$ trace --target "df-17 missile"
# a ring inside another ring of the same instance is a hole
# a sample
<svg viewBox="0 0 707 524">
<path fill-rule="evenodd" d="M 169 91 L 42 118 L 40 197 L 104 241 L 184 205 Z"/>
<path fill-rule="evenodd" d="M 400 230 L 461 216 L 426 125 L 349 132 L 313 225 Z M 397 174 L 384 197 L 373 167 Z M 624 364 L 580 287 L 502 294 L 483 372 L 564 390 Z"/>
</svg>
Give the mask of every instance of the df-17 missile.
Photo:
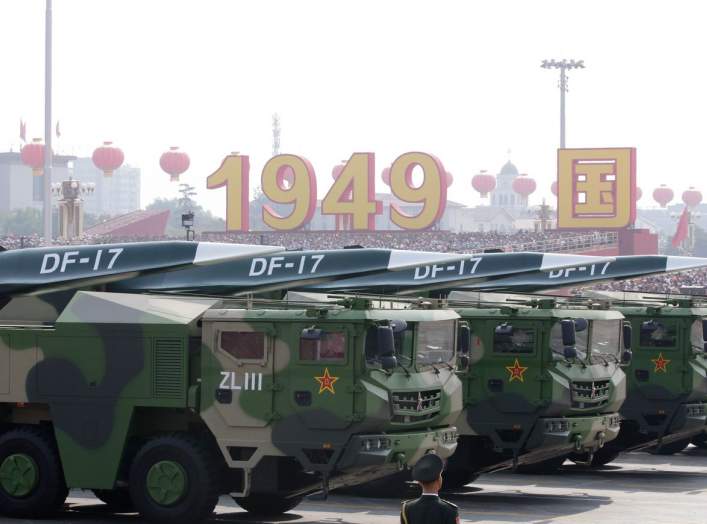
<svg viewBox="0 0 707 524">
<path fill-rule="evenodd" d="M 553 270 L 579 264 L 605 263 L 613 257 L 587 257 L 572 255 L 529 253 L 488 253 L 475 255 L 453 254 L 398 250 L 354 248 L 333 250 L 290 251 L 241 259 L 214 265 L 206 269 L 197 267 L 128 279 L 111 285 L 110 290 L 128 292 L 177 293 L 229 296 L 233 295 L 293 290 L 324 291 L 360 291 L 380 293 L 405 292 L 418 293 L 424 290 L 458 286 L 523 272 Z"/>
<path fill-rule="evenodd" d="M 188 267 L 198 267 L 280 251 L 283 247 L 275 246 L 247 245 L 220 243 L 175 241 L 154 242 L 33 248 L 7 251 L 0 249 L 0 298 L 7 299 L 13 296 L 48 293 L 66 289 L 105 284 L 127 278 Z"/>
<path fill-rule="evenodd" d="M 658 255 L 630 255 L 626 256 L 616 256 L 614 260 L 560 269 L 543 270 L 503 277 L 482 282 L 472 283 L 459 289 L 491 291 L 499 291 L 522 292 L 526 293 L 570 287 L 578 287 L 589 286 L 608 281 L 615 281 L 641 277 L 657 274 L 703 268 L 707 267 L 707 258 Z"/>
</svg>

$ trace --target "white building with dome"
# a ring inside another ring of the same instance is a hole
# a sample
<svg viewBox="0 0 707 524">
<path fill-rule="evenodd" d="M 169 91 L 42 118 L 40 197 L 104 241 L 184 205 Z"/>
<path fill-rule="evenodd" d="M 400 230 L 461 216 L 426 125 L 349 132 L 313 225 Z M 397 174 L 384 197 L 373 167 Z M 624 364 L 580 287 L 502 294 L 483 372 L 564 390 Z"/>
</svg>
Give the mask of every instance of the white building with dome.
<svg viewBox="0 0 707 524">
<path fill-rule="evenodd" d="M 523 201 L 522 197 L 513 191 L 512 183 L 520 174 L 516 166 L 509 160 L 501 169 L 496 178 L 496 187 L 491 194 L 491 207 L 501 207 L 506 209 L 513 208 L 520 209 L 527 208 L 527 203 Z"/>
</svg>

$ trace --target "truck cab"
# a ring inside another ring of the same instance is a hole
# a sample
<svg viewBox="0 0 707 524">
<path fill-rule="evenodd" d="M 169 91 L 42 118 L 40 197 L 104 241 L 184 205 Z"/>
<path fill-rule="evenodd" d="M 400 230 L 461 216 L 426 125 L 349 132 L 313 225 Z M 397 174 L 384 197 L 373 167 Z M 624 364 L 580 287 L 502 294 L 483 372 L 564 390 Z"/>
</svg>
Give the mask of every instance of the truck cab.
<svg viewBox="0 0 707 524">
<path fill-rule="evenodd" d="M 450 294 L 450 304 L 470 326 L 472 334 L 469 368 L 458 373 L 464 385 L 464 411 L 457 422 L 460 438 L 456 453 L 450 460 L 445 481 L 448 487 L 457 487 L 470 481 L 481 472 L 517 467 L 530 471 L 551 469 L 559 466 L 571 452 L 593 454 L 618 435 L 619 427 L 618 411 L 626 396 L 626 376 L 622 369 L 622 358 L 626 358 L 623 342 L 625 317 L 617 311 L 561 304 L 552 299 L 530 300 L 504 305 L 502 296 L 487 295 L 487 299 L 495 302 L 463 302 L 464 294 Z"/>
<path fill-rule="evenodd" d="M 272 515 L 291 510 L 307 494 L 361 483 L 413 465 L 425 453 L 434 452 L 445 458 L 453 453 L 458 436 L 453 425 L 462 409 L 462 384 L 455 372 L 459 314 L 445 309 L 388 309 L 360 299 L 319 306 L 272 301 L 261 302 L 79 291 L 62 310 L 42 306 L 37 298 L 18 299 L 0 314 L 0 469 L 9 480 L 0 482 L 0 511 L 9 515 L 32 516 L 49 514 L 62 505 L 68 488 L 90 489 L 116 509 L 135 508 L 149 521 L 198 522 L 210 514 L 220 494 L 231 494 L 242 507 L 255 514 Z M 25 466 L 32 468 L 32 483 L 23 482 Z"/>
<path fill-rule="evenodd" d="M 624 315 L 631 324 L 635 335 L 632 342 L 633 358 L 627 369 L 627 399 L 621 409 L 621 430 L 619 436 L 594 460 L 595 464 L 606 464 L 621 451 L 646 449 L 662 454 L 671 454 L 683 450 L 693 439 L 700 441 L 705 429 L 707 402 L 707 361 L 705 356 L 704 325 L 707 314 L 707 309 L 689 298 L 653 300 L 646 296 L 632 300 L 615 301 L 613 307 Z"/>
</svg>

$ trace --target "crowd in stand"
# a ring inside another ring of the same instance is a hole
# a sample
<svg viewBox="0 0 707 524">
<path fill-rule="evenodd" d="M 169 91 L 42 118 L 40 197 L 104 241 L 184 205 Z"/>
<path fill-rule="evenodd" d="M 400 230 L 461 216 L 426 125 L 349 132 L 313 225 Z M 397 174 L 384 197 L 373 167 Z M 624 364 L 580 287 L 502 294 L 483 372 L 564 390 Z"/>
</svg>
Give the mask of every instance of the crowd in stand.
<svg viewBox="0 0 707 524">
<path fill-rule="evenodd" d="M 201 240 L 250 244 L 259 244 L 283 246 L 287 249 L 332 249 L 355 245 L 372 248 L 385 248 L 443 252 L 474 253 L 489 249 L 499 249 L 504 251 L 577 252 L 584 248 L 595 248 L 615 242 L 615 237 L 605 233 L 598 233 L 587 235 L 555 231 L 537 232 L 520 231 L 515 233 L 481 232 L 455 233 L 444 231 L 407 232 L 402 231 L 354 232 L 312 231 L 297 232 L 229 233 L 211 233 L 202 235 Z M 694 270 L 593 285 L 592 289 L 665 293 L 678 293 L 688 288 L 707 287 L 707 270 Z M 0 246 L 6 249 L 41 246 L 44 240 L 37 235 L 0 237 Z M 102 236 L 98 237 L 83 237 L 70 243 L 97 244 L 152 240 L 180 240 L 184 238 L 119 238 Z M 54 241 L 54 244 L 65 244 L 69 242 Z"/>
<path fill-rule="evenodd" d="M 390 231 L 363 232 L 339 231 L 266 232 L 260 233 L 210 233 L 203 235 L 206 240 L 250 244 L 262 244 L 283 246 L 288 249 L 332 249 L 356 245 L 369 248 L 383 248 L 458 253 L 475 253 L 490 249 L 499 249 L 505 251 L 536 251 L 557 252 L 577 250 L 616 243 L 615 235 L 610 233 L 586 234 L 582 235 L 554 230 L 542 232 L 519 231 L 512 233 L 486 232 L 474 232 L 424 231 L 420 232 Z"/>
<path fill-rule="evenodd" d="M 689 271 L 668 273 L 621 281 L 608 282 L 591 286 L 591 289 L 597 290 L 614 291 L 636 291 L 665 294 L 692 293 L 696 292 L 701 295 L 700 288 L 707 289 L 707 269 L 698 269 Z"/>
</svg>

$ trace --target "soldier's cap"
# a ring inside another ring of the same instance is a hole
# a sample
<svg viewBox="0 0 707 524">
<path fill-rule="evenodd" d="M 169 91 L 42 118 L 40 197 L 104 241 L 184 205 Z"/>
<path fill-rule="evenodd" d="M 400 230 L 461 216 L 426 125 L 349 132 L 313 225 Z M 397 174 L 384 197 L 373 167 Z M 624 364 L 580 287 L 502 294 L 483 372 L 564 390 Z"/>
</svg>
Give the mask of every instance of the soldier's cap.
<svg viewBox="0 0 707 524">
<path fill-rule="evenodd" d="M 438 455 L 429 453 L 423 456 L 414 466 L 412 470 L 412 479 L 419 482 L 428 483 L 433 482 L 438 479 L 444 468 L 444 462 Z"/>
</svg>

